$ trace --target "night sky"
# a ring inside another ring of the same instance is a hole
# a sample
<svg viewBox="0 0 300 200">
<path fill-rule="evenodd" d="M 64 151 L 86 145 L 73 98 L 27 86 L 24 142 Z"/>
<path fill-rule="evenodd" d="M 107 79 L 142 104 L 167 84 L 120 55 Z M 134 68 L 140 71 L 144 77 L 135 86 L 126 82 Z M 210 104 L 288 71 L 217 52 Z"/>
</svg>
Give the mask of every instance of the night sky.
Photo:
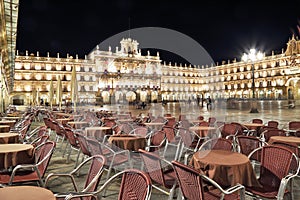
<svg viewBox="0 0 300 200">
<path fill-rule="evenodd" d="M 145 27 L 160 27 L 175 30 L 187 35 L 195 40 L 204 47 L 216 63 L 224 60 L 237 58 L 239 60 L 242 53 L 248 49 L 254 47 L 262 50 L 268 54 L 273 50 L 278 53 L 285 47 L 288 40 L 294 33 L 299 36 L 296 26 L 300 24 L 300 0 L 271 1 L 245 0 L 225 0 L 221 1 L 213 0 L 202 1 L 174 0 L 145 0 L 141 1 L 127 0 L 87 0 L 83 1 L 69 0 L 20 0 L 17 39 L 17 48 L 20 53 L 27 51 L 34 52 L 39 51 L 41 56 L 45 56 L 49 51 L 51 56 L 55 56 L 58 51 L 63 58 L 68 53 L 74 57 L 77 53 L 81 59 L 92 50 L 95 46 L 114 34 L 134 28 Z M 164 52 L 160 54 L 163 60 L 170 61 L 176 60 L 181 61 L 179 57 Z"/>
</svg>

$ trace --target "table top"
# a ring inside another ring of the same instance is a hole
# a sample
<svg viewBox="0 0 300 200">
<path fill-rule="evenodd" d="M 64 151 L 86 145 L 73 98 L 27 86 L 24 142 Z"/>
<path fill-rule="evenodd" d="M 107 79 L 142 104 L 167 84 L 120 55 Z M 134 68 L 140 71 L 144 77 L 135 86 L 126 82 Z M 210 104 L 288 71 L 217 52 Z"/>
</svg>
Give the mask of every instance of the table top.
<svg viewBox="0 0 300 200">
<path fill-rule="evenodd" d="M 16 152 L 29 150 L 34 148 L 33 145 L 27 144 L 0 144 L 0 153 L 11 153 Z"/>
<path fill-rule="evenodd" d="M 249 161 L 248 157 L 243 154 L 235 152 L 220 150 L 207 150 L 203 151 L 199 151 L 194 154 L 194 159 L 195 159 L 202 162 L 212 164 L 216 164 L 226 166 L 239 165 L 247 163 Z"/>
<path fill-rule="evenodd" d="M 12 137 L 16 137 L 20 135 L 17 133 L 12 133 L 8 132 L 6 133 L 0 133 L 0 138 Z"/>
<path fill-rule="evenodd" d="M 150 126 L 156 126 L 163 125 L 166 123 L 158 122 L 151 122 L 147 123 L 144 123 L 145 125 Z"/>
<path fill-rule="evenodd" d="M 260 127 L 264 126 L 264 124 L 256 123 L 243 123 L 244 126 L 249 127 Z"/>
<path fill-rule="evenodd" d="M 278 141 L 290 143 L 294 143 L 298 145 L 300 145 L 300 139 L 299 137 L 291 136 L 271 136 L 268 142 L 270 144 L 271 144 L 276 141 Z"/>
<path fill-rule="evenodd" d="M 68 124 L 88 124 L 88 122 L 84 121 L 70 121 L 72 122 L 68 122 Z"/>
<path fill-rule="evenodd" d="M 201 126 L 193 126 L 189 128 L 189 130 L 194 131 L 205 131 L 212 130 L 216 130 L 216 128 L 215 127 Z"/>
<path fill-rule="evenodd" d="M 145 149 L 146 145 L 146 138 L 134 135 L 122 134 L 118 135 L 113 135 L 109 137 L 108 142 L 122 149 L 125 149 L 133 151 L 137 151 L 140 149 Z"/>
<path fill-rule="evenodd" d="M 2 120 L 1 119 L 0 124 L 12 123 L 16 123 L 16 121 L 14 120 Z"/>
<path fill-rule="evenodd" d="M 41 187 L 31 186 L 12 186 L 8 187 L 0 188 L 0 194 L 1 200 L 25 200 L 23 199 L 30 200 L 54 200 L 56 199 L 53 193 L 49 190 Z"/>
<path fill-rule="evenodd" d="M 204 120 L 191 120 L 191 123 L 195 124 L 200 123 L 206 121 Z"/>
<path fill-rule="evenodd" d="M 2 117 L 2 119 L 14 120 L 18 120 L 22 118 L 20 117 L 18 117 L 14 116 L 16 117 L 10 116 L 6 116 L 8 117 Z"/>
<path fill-rule="evenodd" d="M 233 186 L 239 183 L 246 186 L 256 186 L 260 187 L 261 186 L 256 178 L 256 176 L 251 164 L 247 156 L 240 153 L 222 150 L 207 150 L 203 151 L 199 151 L 194 154 L 190 162 L 190 165 L 194 166 L 195 169 L 199 170 L 201 169 L 206 175 L 220 184 L 224 186 Z"/>
<path fill-rule="evenodd" d="M 94 127 L 86 127 L 85 129 L 86 131 L 101 130 L 109 130 L 113 128 L 107 126 L 99 127 L 101 126 L 96 126 Z"/>
</svg>

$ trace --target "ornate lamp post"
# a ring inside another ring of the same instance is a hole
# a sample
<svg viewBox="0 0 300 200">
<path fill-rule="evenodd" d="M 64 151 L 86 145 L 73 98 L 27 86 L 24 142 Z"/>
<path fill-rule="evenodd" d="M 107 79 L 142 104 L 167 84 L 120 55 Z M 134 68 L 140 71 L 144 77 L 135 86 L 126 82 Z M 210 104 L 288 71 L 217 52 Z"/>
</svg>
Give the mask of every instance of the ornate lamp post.
<svg viewBox="0 0 300 200">
<path fill-rule="evenodd" d="M 254 49 L 250 49 L 249 53 L 248 54 L 244 53 L 242 57 L 242 61 L 247 62 L 251 62 L 252 70 L 252 97 L 251 108 L 250 113 L 259 113 L 257 107 L 257 102 L 254 100 L 256 99 L 255 94 L 255 85 L 254 68 L 254 64 L 255 62 L 263 59 L 264 55 L 264 54 L 259 51 L 258 52 Z"/>
</svg>

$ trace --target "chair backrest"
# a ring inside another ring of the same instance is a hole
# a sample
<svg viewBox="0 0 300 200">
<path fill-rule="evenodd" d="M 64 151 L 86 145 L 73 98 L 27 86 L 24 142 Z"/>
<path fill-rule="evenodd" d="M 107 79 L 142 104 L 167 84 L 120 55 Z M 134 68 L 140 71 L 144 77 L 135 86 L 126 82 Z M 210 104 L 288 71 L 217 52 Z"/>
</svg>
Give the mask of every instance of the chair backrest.
<svg viewBox="0 0 300 200">
<path fill-rule="evenodd" d="M 148 134 L 148 127 L 140 126 L 138 127 L 137 127 L 130 132 L 130 134 L 138 135 L 139 136 L 146 137 Z"/>
<path fill-rule="evenodd" d="M 213 138 L 204 142 L 199 148 L 199 150 L 205 150 L 209 149 L 216 150 L 221 150 L 232 151 L 233 149 L 233 144 L 231 140 L 223 138 Z"/>
<path fill-rule="evenodd" d="M 283 142 L 279 141 L 275 141 L 271 144 L 274 145 L 276 145 L 285 147 L 289 149 L 298 157 L 299 157 L 299 148 L 297 144 L 293 143 Z M 293 158 L 290 169 L 294 171 L 297 170 L 297 161 L 294 159 Z"/>
<path fill-rule="evenodd" d="M 268 146 L 263 146 L 261 150 L 261 159 L 260 178 L 260 182 L 264 185 L 268 185 L 272 184 L 272 186 L 276 188 L 277 186 L 279 189 L 280 183 L 282 178 L 289 174 L 289 172 L 293 155 L 293 152 L 287 148 L 279 146 L 271 145 L 266 145 Z"/>
<path fill-rule="evenodd" d="M 155 132 L 151 134 L 150 139 L 150 146 L 151 146 L 153 147 L 147 150 L 149 151 L 153 151 L 157 150 L 162 147 L 163 147 L 164 144 L 166 140 L 166 136 L 165 132 L 161 130 L 159 130 L 155 131 Z"/>
<path fill-rule="evenodd" d="M 255 149 L 259 147 L 261 147 L 261 143 L 260 139 L 254 136 L 246 136 L 240 135 L 236 137 L 238 144 L 240 153 L 241 153 L 247 156 Z"/>
<path fill-rule="evenodd" d="M 151 181 L 151 179 L 148 174 L 142 171 L 135 169 L 128 169 L 122 172 L 123 174 L 120 187 L 120 191 L 119 195 L 118 200 L 126 200 L 130 199 L 141 200 L 146 200 L 150 198 L 152 186 Z"/>
<path fill-rule="evenodd" d="M 34 146 L 35 147 L 36 147 L 42 144 L 43 143 L 44 143 L 49 139 L 49 135 L 42 135 L 33 140 L 30 144 Z"/>
<path fill-rule="evenodd" d="M 252 119 L 252 123 L 256 123 L 263 124 L 263 120 L 262 119 L 254 118 L 256 119 Z"/>
<path fill-rule="evenodd" d="M 75 138 L 75 133 L 74 129 L 68 128 L 70 127 L 65 127 L 65 135 L 67 138 L 71 146 L 76 147 L 74 148 L 78 148 L 79 146 L 79 144 L 76 137 Z"/>
<path fill-rule="evenodd" d="M 88 171 L 88 175 L 87 175 L 85 184 L 83 192 L 92 192 L 96 190 L 99 184 L 104 167 L 106 163 L 106 159 L 104 156 L 100 155 L 95 155 L 91 157 L 90 157 L 84 161 L 79 165 L 82 165 L 87 162 L 91 161 L 91 163 Z"/>
<path fill-rule="evenodd" d="M 95 155 L 103 155 L 103 152 L 101 146 L 97 140 L 95 139 L 90 138 L 86 138 L 86 141 L 88 145 L 89 149 L 90 152 L 92 156 Z"/>
<path fill-rule="evenodd" d="M 82 134 L 78 132 L 76 132 L 75 135 L 76 137 L 82 152 L 84 155 L 91 156 L 91 153 L 88 146 L 85 135 Z"/>
<path fill-rule="evenodd" d="M 214 117 L 209 117 L 208 120 L 209 124 L 213 124 L 218 120 Z"/>
<path fill-rule="evenodd" d="M 270 137 L 275 136 L 285 136 L 286 134 L 284 130 L 277 129 L 271 128 L 273 129 L 265 130 L 266 131 L 262 132 L 262 136 L 265 140 L 265 142 L 268 142 L 270 138 Z"/>
<path fill-rule="evenodd" d="M 268 121 L 267 126 L 270 127 L 278 128 L 279 122 L 278 121 L 270 120 L 272 121 Z"/>
<path fill-rule="evenodd" d="M 204 126 L 209 127 L 210 125 L 210 123 L 205 121 L 201 122 L 197 125 L 202 126 Z"/>
<path fill-rule="evenodd" d="M 178 134 L 181 138 L 181 140 L 183 144 L 185 147 L 189 147 L 192 143 L 194 140 L 196 136 L 196 135 L 191 132 L 188 129 L 181 127 L 177 129 L 177 136 Z"/>
<path fill-rule="evenodd" d="M 222 137 L 225 138 L 228 136 L 234 136 L 238 134 L 238 128 L 235 124 L 231 124 L 232 123 L 228 124 L 225 124 L 219 128 L 220 132 Z"/>
<path fill-rule="evenodd" d="M 184 199 L 195 200 L 204 200 L 204 194 L 203 196 L 204 191 L 203 186 L 203 182 L 200 176 L 199 177 L 199 172 L 192 168 L 188 166 L 176 161 L 172 161 L 172 165 L 174 169 L 176 175 L 177 181 L 181 190 Z"/>
<path fill-rule="evenodd" d="M 173 142 L 175 139 L 176 133 L 175 128 L 169 126 L 165 126 L 161 129 L 165 132 L 166 136 L 166 137 L 168 141 L 169 142 Z"/>
<path fill-rule="evenodd" d="M 234 124 L 237 128 L 237 133 L 238 131 L 237 135 L 243 135 L 246 130 L 247 133 L 248 129 L 246 126 L 245 126 L 237 122 L 231 122 L 231 124 Z"/>
<path fill-rule="evenodd" d="M 290 121 L 288 124 L 288 129 L 293 130 L 299 129 L 300 127 L 300 121 Z"/>
<path fill-rule="evenodd" d="M 153 181 L 165 187 L 166 187 L 165 180 L 165 178 L 163 174 L 163 169 L 159 155 L 155 154 L 156 153 L 146 151 L 142 149 L 139 149 L 139 152 L 145 165 L 145 169 L 146 171 L 149 175 L 152 181 Z"/>
<path fill-rule="evenodd" d="M 38 169 L 41 176 L 42 177 L 44 177 L 46 171 L 48 167 L 49 163 L 54 151 L 56 144 L 56 143 L 52 141 L 48 141 L 44 143 L 43 143 L 39 146 L 35 148 L 35 154 L 36 164 L 38 165 Z"/>
<path fill-rule="evenodd" d="M 123 134 L 128 134 L 134 129 L 132 125 L 128 123 L 124 123 L 122 124 L 119 125 L 120 130 L 119 128 L 119 133 L 123 133 L 121 134 L 125 133 Z"/>
</svg>

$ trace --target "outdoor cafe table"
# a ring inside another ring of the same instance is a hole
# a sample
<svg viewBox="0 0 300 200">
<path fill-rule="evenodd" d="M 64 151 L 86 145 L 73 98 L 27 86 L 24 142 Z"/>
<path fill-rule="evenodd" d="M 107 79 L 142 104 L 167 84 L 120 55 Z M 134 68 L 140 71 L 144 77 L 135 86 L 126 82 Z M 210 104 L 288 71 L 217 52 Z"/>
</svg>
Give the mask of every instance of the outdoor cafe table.
<svg viewBox="0 0 300 200">
<path fill-rule="evenodd" d="M 191 131 L 193 131 L 201 137 L 205 137 L 209 135 L 209 133 L 213 132 L 217 129 L 215 127 L 201 126 L 193 126 L 188 129 Z"/>
<path fill-rule="evenodd" d="M 20 142 L 19 141 L 19 134 L 17 133 L 0 133 L 0 144 L 16 143 Z"/>
<path fill-rule="evenodd" d="M 10 186 L 8 187 L 0 188 L 0 199 L 3 200 L 54 200 L 56 199 L 53 193 L 49 190 L 41 187 L 33 186 Z"/>
<path fill-rule="evenodd" d="M 247 127 L 247 128 L 251 130 L 255 130 L 259 129 L 259 128 L 264 126 L 264 124 L 258 123 L 243 123 L 243 125 Z"/>
<path fill-rule="evenodd" d="M 28 164 L 33 163 L 34 159 L 34 148 L 32 145 L 28 144 L 0 144 L 0 169 L 8 169 L 11 167 L 13 167 L 19 164 Z"/>
<path fill-rule="evenodd" d="M 14 120 L 19 121 L 17 120 L 21 119 L 21 117 L 13 116 L 5 116 L 7 117 L 2 117 L 2 119 L 9 120 Z"/>
<path fill-rule="evenodd" d="M 138 149 L 145 149 L 146 145 L 146 138 L 134 135 L 123 134 L 119 134 L 117 135 L 113 135 L 109 137 L 108 142 L 111 144 L 115 145 L 120 148 L 123 149 L 134 151 L 138 151 Z"/>
<path fill-rule="evenodd" d="M 8 125 L 0 125 L 0 133 L 3 133 L 11 131 L 10 130 L 10 126 Z"/>
<path fill-rule="evenodd" d="M 89 123 L 85 121 L 68 121 L 70 122 L 66 122 L 74 128 L 77 129 L 81 129 L 81 128 L 89 126 Z"/>
<path fill-rule="evenodd" d="M 12 128 L 16 122 L 15 120 L 1 120 L 0 123 L 0 125 L 7 125 L 11 127 L 9 128 Z"/>
<path fill-rule="evenodd" d="M 62 124 L 66 124 L 71 121 L 73 121 L 73 119 L 67 118 L 60 118 L 56 119 L 58 121 Z"/>
<path fill-rule="evenodd" d="M 270 144 L 272 144 L 277 141 L 281 142 L 292 143 L 296 144 L 296 145 L 300 146 L 300 139 L 299 137 L 291 136 L 271 136 L 268 142 Z"/>
<path fill-rule="evenodd" d="M 99 127 L 101 126 L 97 126 L 95 127 L 86 127 L 85 129 L 85 133 L 87 137 L 102 138 L 106 135 L 108 135 L 112 134 L 112 128 L 107 126 Z"/>
<path fill-rule="evenodd" d="M 223 186 L 233 186 L 239 183 L 243 185 L 251 187 L 252 186 L 256 186 L 261 187 L 257 179 L 254 171 L 248 157 L 240 153 L 222 150 L 205 150 L 203 151 L 199 151 L 194 154 L 189 164 L 197 170 L 202 170 L 207 176 Z"/>
</svg>

